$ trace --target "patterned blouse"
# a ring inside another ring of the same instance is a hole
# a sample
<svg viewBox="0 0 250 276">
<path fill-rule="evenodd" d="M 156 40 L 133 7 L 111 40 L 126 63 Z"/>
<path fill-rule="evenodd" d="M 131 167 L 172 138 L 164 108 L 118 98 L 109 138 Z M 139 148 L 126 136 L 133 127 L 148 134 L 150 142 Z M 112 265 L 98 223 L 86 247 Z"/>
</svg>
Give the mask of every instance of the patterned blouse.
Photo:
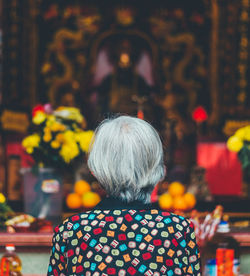
<svg viewBox="0 0 250 276">
<path fill-rule="evenodd" d="M 169 276 L 176 275 L 201 275 L 200 268 L 200 256 L 197 246 L 193 226 L 188 220 L 183 217 L 167 212 L 160 210 L 158 206 L 153 204 L 145 204 L 138 202 L 126 204 L 117 199 L 111 198 L 106 198 L 97 205 L 93 210 L 75 215 L 65 220 L 61 225 L 56 227 L 53 239 L 53 245 L 47 275 L 86 275 L 101 276 L 112 275 L 125 276 L 135 275 L 156 276 L 165 275 Z"/>
</svg>

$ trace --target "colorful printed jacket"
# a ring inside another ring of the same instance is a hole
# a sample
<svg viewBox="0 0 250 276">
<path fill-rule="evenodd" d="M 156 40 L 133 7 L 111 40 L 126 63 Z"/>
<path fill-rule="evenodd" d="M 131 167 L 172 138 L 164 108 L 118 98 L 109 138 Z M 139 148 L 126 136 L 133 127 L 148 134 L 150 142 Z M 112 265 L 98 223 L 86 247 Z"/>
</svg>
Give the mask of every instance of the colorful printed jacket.
<svg viewBox="0 0 250 276">
<path fill-rule="evenodd" d="M 193 225 L 186 219 L 180 216 L 160 210 L 156 205 L 137 202 L 126 204 L 117 199 L 111 198 L 106 198 L 97 205 L 93 210 L 75 215 L 65 220 L 61 225 L 56 227 L 53 239 L 53 244 L 48 271 L 48 275 L 92 275 L 96 276 L 115 275 L 121 276 L 126 275 L 139 275 L 152 276 L 165 275 L 169 276 L 176 275 L 201 275 L 200 270 L 200 257 L 196 243 Z"/>
</svg>

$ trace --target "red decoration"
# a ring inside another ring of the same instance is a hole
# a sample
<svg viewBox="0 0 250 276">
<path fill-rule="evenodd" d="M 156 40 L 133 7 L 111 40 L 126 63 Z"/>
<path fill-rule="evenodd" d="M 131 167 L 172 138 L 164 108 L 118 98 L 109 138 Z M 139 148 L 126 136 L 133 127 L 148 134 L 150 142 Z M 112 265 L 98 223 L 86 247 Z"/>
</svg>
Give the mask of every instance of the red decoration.
<svg viewBox="0 0 250 276">
<path fill-rule="evenodd" d="M 206 121 L 208 119 L 208 115 L 206 111 L 202 106 L 199 106 L 193 111 L 192 116 L 193 120 L 197 122 L 198 123 L 200 123 Z"/>
<path fill-rule="evenodd" d="M 39 104 L 35 106 L 32 111 L 32 117 L 36 116 L 35 115 L 38 111 L 45 112 L 44 107 L 43 105 Z"/>
<path fill-rule="evenodd" d="M 237 157 L 237 153 L 229 151 L 227 148 L 226 143 L 220 142 L 200 142 L 197 146 L 196 152 L 197 154 L 196 159 L 197 165 L 202 167 L 206 169 L 206 173 L 205 178 L 207 180 L 210 190 L 213 195 L 231 195 L 240 196 L 242 192 L 242 169 L 240 161 Z"/>
<path fill-rule="evenodd" d="M 142 110 L 138 110 L 137 115 L 138 118 L 143 120 L 144 118 L 144 114 Z"/>
</svg>

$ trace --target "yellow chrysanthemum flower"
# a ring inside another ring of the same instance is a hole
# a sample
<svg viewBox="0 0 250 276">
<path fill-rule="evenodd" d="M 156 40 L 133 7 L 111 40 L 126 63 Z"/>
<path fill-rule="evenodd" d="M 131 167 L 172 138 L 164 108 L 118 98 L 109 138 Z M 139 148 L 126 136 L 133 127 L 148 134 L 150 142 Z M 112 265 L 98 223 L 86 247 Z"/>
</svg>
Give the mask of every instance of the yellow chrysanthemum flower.
<svg viewBox="0 0 250 276">
<path fill-rule="evenodd" d="M 23 139 L 22 144 L 22 145 L 25 149 L 30 148 L 38 147 L 40 142 L 40 136 L 37 134 L 33 134 L 31 135 L 30 135 Z"/>
<path fill-rule="evenodd" d="M 51 131 L 56 132 L 61 131 L 65 131 L 66 130 L 66 126 L 60 123 L 56 122 L 54 122 L 50 127 Z"/>
<path fill-rule="evenodd" d="M 47 142 L 51 141 L 52 137 L 51 133 L 49 132 L 47 133 L 45 133 L 43 137 L 43 139 L 46 143 Z"/>
<path fill-rule="evenodd" d="M 63 143 L 65 140 L 64 135 L 62 133 L 58 133 L 55 138 L 57 142 L 58 141 L 59 143 Z"/>
<path fill-rule="evenodd" d="M 230 151 L 236 152 L 240 151 L 244 144 L 243 145 L 243 141 L 236 136 L 231 136 L 227 141 L 227 146 Z"/>
<path fill-rule="evenodd" d="M 45 134 L 46 133 L 50 133 L 51 132 L 50 127 L 46 126 L 44 129 Z"/>
<path fill-rule="evenodd" d="M 60 147 L 60 143 L 56 140 L 55 140 L 51 142 L 51 147 L 55 149 L 59 148 Z"/>
<path fill-rule="evenodd" d="M 250 141 L 250 126 L 246 126 L 245 129 L 245 135 L 244 140 L 248 141 L 249 143 Z"/>
<path fill-rule="evenodd" d="M 73 131 L 69 130 L 68 130 L 66 131 L 65 131 L 63 135 L 64 135 L 64 140 L 68 142 L 74 141 L 75 139 L 75 133 Z"/>
<path fill-rule="evenodd" d="M 245 128 L 241 128 L 237 130 L 234 135 L 235 136 L 242 140 L 244 140 L 246 132 L 246 129 Z"/>
<path fill-rule="evenodd" d="M 4 195 L 1 193 L 0 194 L 0 204 L 5 203 L 6 199 Z"/>
<path fill-rule="evenodd" d="M 72 142 L 73 143 L 69 143 L 63 144 L 61 149 L 59 153 L 62 157 L 66 163 L 70 163 L 73 159 L 79 155 L 79 149 L 76 143 Z"/>
<path fill-rule="evenodd" d="M 83 131 L 77 134 L 76 137 L 76 138 L 80 145 L 80 147 L 84 152 L 88 152 L 90 144 L 93 138 L 94 132 L 90 130 L 88 131 Z"/>
<path fill-rule="evenodd" d="M 28 147 L 27 149 L 26 147 L 26 151 L 28 154 L 32 154 L 34 152 L 34 148 L 32 147 Z"/>
<path fill-rule="evenodd" d="M 26 150 L 26 151 L 28 154 L 32 154 L 34 152 L 34 148 L 30 147 L 29 146 Z"/>
<path fill-rule="evenodd" d="M 40 111 L 38 111 L 38 113 L 37 111 L 35 115 L 32 119 L 32 122 L 37 125 L 41 124 L 42 123 L 46 120 L 46 114 L 44 112 Z"/>
<path fill-rule="evenodd" d="M 56 117 L 53 115 L 47 115 L 46 126 L 49 127 L 56 121 Z"/>
</svg>

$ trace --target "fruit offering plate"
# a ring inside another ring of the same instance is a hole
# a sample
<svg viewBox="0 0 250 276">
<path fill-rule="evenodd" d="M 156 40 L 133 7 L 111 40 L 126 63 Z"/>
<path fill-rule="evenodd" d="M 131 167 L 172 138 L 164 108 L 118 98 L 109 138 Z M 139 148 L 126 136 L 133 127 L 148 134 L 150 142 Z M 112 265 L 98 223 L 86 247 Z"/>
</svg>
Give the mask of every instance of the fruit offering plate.
<svg viewBox="0 0 250 276">
<path fill-rule="evenodd" d="M 44 233 L 49 232 L 49 233 L 53 231 L 53 226 L 51 222 L 47 220 L 43 219 L 35 218 L 32 216 L 27 214 L 23 214 L 14 217 L 6 221 L 5 225 L 6 225 L 8 234 L 9 233 L 18 233 L 37 232 Z"/>
<path fill-rule="evenodd" d="M 180 215 L 189 212 L 195 207 L 196 203 L 196 199 L 195 195 L 187 191 L 185 186 L 182 183 L 175 181 L 167 185 L 167 190 L 165 190 L 162 194 L 158 196 L 158 202 L 161 209 L 175 213 Z"/>
</svg>

